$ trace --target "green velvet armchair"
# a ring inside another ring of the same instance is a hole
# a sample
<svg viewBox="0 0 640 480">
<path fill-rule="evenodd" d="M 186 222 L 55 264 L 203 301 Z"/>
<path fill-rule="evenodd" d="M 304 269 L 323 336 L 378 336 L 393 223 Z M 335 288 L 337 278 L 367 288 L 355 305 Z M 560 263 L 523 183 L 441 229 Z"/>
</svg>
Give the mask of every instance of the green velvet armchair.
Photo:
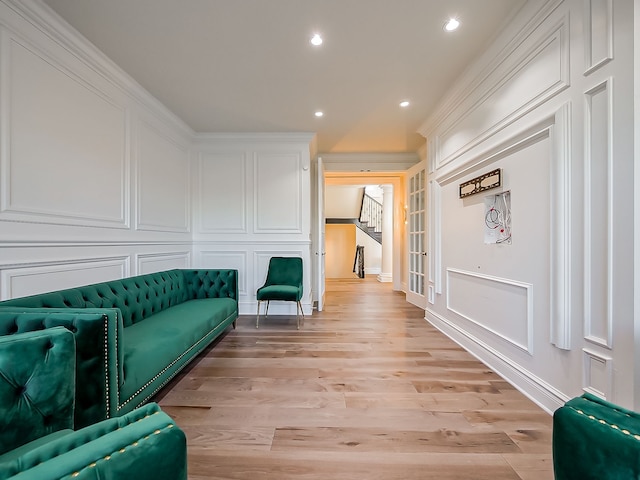
<svg viewBox="0 0 640 480">
<path fill-rule="evenodd" d="M 54 327 L 43 330 L 0 336 L 0 479 L 42 480 L 70 478 L 98 480 L 119 479 L 154 480 L 186 480 L 187 476 L 185 435 L 155 403 L 150 403 L 123 416 L 107 420 L 73 431 L 75 387 L 75 343 L 73 333 L 63 327 Z"/>
<path fill-rule="evenodd" d="M 298 257 L 272 257 L 269 263 L 266 281 L 257 291 L 256 295 L 257 301 L 257 307 L 256 328 L 259 328 L 260 312 L 260 306 L 263 301 L 267 301 L 265 316 L 268 315 L 269 301 L 281 301 L 296 302 L 296 318 L 297 328 L 300 328 L 300 314 L 304 323 L 304 315 L 300 301 L 302 297 L 303 289 L 303 274 L 302 259 Z"/>
<path fill-rule="evenodd" d="M 554 412 L 553 423 L 553 457 L 555 480 L 623 480 L 640 479 L 640 414 L 618 406 L 585 392 L 581 397 L 576 397 Z"/>
</svg>

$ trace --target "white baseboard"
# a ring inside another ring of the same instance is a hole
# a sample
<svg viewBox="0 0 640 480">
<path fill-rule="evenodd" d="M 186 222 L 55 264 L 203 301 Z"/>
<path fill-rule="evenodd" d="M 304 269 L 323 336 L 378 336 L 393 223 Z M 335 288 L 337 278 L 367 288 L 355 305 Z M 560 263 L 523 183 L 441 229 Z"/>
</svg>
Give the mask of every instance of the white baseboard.
<svg viewBox="0 0 640 480">
<path fill-rule="evenodd" d="M 462 347 L 506 380 L 522 393 L 548 413 L 551 414 L 570 399 L 557 389 L 522 367 L 506 356 L 440 315 L 427 309 L 425 319 L 435 327 Z"/>
</svg>

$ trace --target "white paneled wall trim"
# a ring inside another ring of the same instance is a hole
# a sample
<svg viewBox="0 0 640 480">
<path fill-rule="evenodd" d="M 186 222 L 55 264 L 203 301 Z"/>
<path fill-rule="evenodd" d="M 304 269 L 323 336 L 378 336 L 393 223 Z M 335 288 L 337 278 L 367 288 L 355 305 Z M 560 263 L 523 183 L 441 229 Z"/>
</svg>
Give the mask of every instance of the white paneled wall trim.
<svg viewBox="0 0 640 480">
<path fill-rule="evenodd" d="M 585 0 L 584 3 L 585 12 L 584 16 L 586 28 L 583 29 L 585 38 L 585 69 L 584 76 L 588 75 L 600 68 L 613 59 L 613 0 Z"/>
<path fill-rule="evenodd" d="M 505 30 L 506 44 L 496 43 L 459 79 L 435 114 L 420 127 L 419 132 L 429 139 L 435 149 L 434 165 L 438 167 L 442 166 L 491 135 L 566 88 L 569 83 L 569 46 L 568 37 L 569 19 L 567 14 L 557 13 L 564 0 L 547 0 L 540 9 L 531 4 L 531 16 L 521 15 L 524 21 L 516 19 Z M 457 155 L 451 148 L 449 153 L 444 154 L 443 134 L 464 123 L 471 112 L 478 112 L 483 105 L 490 105 L 489 100 L 495 100 L 496 94 L 505 89 L 509 81 L 517 76 L 521 78 L 527 74 L 532 78 L 536 78 L 546 88 L 534 88 L 538 95 L 532 97 L 530 92 L 524 93 L 522 98 L 517 98 L 515 105 L 508 101 L 502 102 L 506 106 L 510 106 L 509 110 L 489 112 L 486 119 L 476 124 L 472 129 L 456 139 Z M 536 63 L 543 51 L 551 45 L 554 49 L 554 62 L 547 62 L 556 69 L 541 76 L 534 69 L 541 66 Z M 553 21 L 546 21 L 551 17 Z"/>
<path fill-rule="evenodd" d="M 446 304 L 448 310 L 512 345 L 531 355 L 533 351 L 533 284 L 452 268 L 446 268 Z"/>
<path fill-rule="evenodd" d="M 434 294 L 425 317 L 504 376 L 550 412 L 568 398 L 589 391 L 629 408 L 640 403 L 640 387 L 635 384 L 638 353 L 633 337 L 634 326 L 633 269 L 629 260 L 638 254 L 633 251 L 633 104 L 633 3 L 608 0 L 551 0 L 527 3 L 491 45 L 464 74 L 419 131 L 426 137 L 431 205 L 427 206 L 431 253 L 429 279 L 435 291 L 438 272 L 447 274 L 442 296 Z M 512 244 L 495 246 L 484 242 L 483 195 L 457 199 L 457 185 L 489 168 L 503 168 L 503 184 L 496 192 L 511 191 Z M 531 337 L 522 335 L 522 302 L 505 309 L 515 325 L 490 316 L 474 305 L 497 302 L 506 294 L 501 291 L 469 294 L 472 301 L 466 302 L 459 273 L 452 284 L 455 269 L 505 279 L 517 279 L 533 286 Z M 513 346 L 528 346 L 531 340 L 531 351 Z"/>
<path fill-rule="evenodd" d="M 75 287 L 81 285 L 100 282 L 129 276 L 130 268 L 130 256 L 116 257 L 90 258 L 41 262 L 19 265 L 9 268 L 0 268 L 0 298 L 4 299 L 32 295 L 49 291 Z"/>
<path fill-rule="evenodd" d="M 88 76 L 64 65 L 64 61 L 51 56 L 30 42 L 0 27 L 0 49 L 3 59 L 0 64 L 2 85 L 0 92 L 0 141 L 3 147 L 0 153 L 1 192 L 0 203 L 0 219 L 30 222 L 117 228 L 129 228 L 128 196 L 129 162 L 127 129 L 129 124 L 127 108 L 108 92 L 95 85 Z M 83 202 L 73 202 L 64 191 L 72 183 Z M 109 195 L 101 194 L 94 182 L 96 175 L 100 176 L 100 185 Z M 66 148 L 74 143 L 73 151 Z"/>
<path fill-rule="evenodd" d="M 191 267 L 191 251 L 183 251 L 179 252 L 156 253 L 146 254 L 136 254 L 137 274 L 146 274 L 169 270 L 177 268 L 185 269 Z"/>
<path fill-rule="evenodd" d="M 608 78 L 585 92 L 585 153 L 584 157 L 585 187 L 585 222 L 584 247 L 585 255 L 584 298 L 585 302 L 584 331 L 585 338 L 589 341 L 612 349 L 613 333 L 613 308 L 614 294 L 613 290 L 614 206 L 615 187 L 614 182 L 614 162 L 612 146 L 613 130 L 613 80 Z"/>
<path fill-rule="evenodd" d="M 583 348 L 583 390 L 606 400 L 611 399 L 612 394 L 613 370 L 613 360 L 610 356 L 599 354 L 590 349 Z"/>
</svg>

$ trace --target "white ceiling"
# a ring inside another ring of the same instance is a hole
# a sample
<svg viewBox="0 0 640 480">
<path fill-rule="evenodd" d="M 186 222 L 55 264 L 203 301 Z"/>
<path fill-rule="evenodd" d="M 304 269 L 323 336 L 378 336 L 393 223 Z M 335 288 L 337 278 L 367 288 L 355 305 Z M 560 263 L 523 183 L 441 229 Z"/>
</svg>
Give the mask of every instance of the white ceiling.
<svg viewBox="0 0 640 480">
<path fill-rule="evenodd" d="M 452 83 L 498 32 L 500 28 L 527 0 L 43 0 L 159 100 L 198 132 L 317 132 L 318 150 L 324 153 L 370 152 L 415 152 L 425 141 L 417 132 Z M 449 34 L 442 29 L 444 22 L 453 15 L 463 23 L 458 31 Z M 322 34 L 326 42 L 318 49 L 308 42 L 314 31 Z M 410 99 L 411 107 L 401 110 L 398 102 Z M 316 109 L 326 112 L 323 118 L 314 117 Z"/>
</svg>

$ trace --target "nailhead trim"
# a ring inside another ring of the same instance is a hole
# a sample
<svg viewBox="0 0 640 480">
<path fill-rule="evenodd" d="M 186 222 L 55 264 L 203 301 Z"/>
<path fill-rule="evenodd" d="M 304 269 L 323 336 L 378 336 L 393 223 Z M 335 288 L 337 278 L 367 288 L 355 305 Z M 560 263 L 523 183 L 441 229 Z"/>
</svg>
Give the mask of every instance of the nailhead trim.
<svg viewBox="0 0 640 480">
<path fill-rule="evenodd" d="M 213 330 L 212 330 L 204 336 L 163 369 L 149 381 L 141 387 L 125 401 L 121 404 L 118 405 L 118 411 L 143 391 L 151 384 L 161 376 L 169 369 L 181 360 L 185 356 L 191 352 L 195 348 L 203 341 L 204 341 Z M 175 376 L 179 372 L 175 372 L 174 374 L 159 386 L 148 396 L 139 403 L 141 404 L 145 402 L 158 392 L 163 386 Z M 228 316 L 221 324 L 228 321 L 231 316 Z"/>
<path fill-rule="evenodd" d="M 104 361 L 105 383 L 105 398 L 106 418 L 110 418 L 109 397 L 110 397 L 109 382 L 109 371 L 108 366 L 109 362 L 108 349 L 108 316 L 104 315 Z M 117 313 L 116 315 L 116 322 L 117 320 Z"/>
<path fill-rule="evenodd" d="M 640 441 L 640 434 L 633 433 L 626 429 L 620 429 L 620 427 L 616 425 L 608 423 L 608 422 L 602 419 L 599 419 L 592 415 L 588 415 L 583 411 L 574 407 L 571 407 L 574 411 L 581 415 L 585 416 L 592 421 L 596 421 L 602 425 L 606 425 L 615 430 L 619 431 L 625 435 L 632 437 L 636 440 Z"/>
<path fill-rule="evenodd" d="M 96 461 L 77 471 L 73 472 L 70 476 L 72 478 L 78 477 L 81 473 L 83 471 L 90 468 L 95 468 L 99 462 L 104 461 L 109 461 L 112 457 L 118 453 L 125 453 L 128 449 L 139 446 L 140 442 L 147 440 L 152 436 L 150 435 L 146 435 L 133 443 L 113 452 L 109 455 L 107 455 L 103 458 Z M 158 429 L 153 432 L 153 435 L 157 435 L 174 428 L 174 424 L 168 424 L 163 430 Z M 148 415 L 136 421 L 138 422 L 147 418 L 152 415 Z M 155 412 L 154 415 L 160 412 Z"/>
</svg>

